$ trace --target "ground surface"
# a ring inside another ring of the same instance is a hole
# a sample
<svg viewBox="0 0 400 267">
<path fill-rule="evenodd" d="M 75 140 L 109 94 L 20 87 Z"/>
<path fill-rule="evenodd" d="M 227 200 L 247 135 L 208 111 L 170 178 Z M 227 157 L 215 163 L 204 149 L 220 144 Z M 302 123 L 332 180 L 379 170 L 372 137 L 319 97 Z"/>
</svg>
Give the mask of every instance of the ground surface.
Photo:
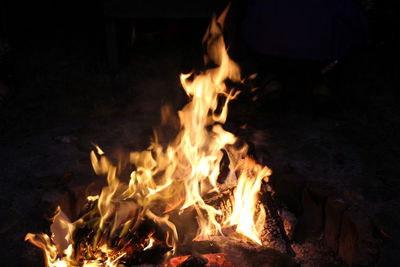
<svg viewBox="0 0 400 267">
<path fill-rule="evenodd" d="M 62 46 L 52 43 L 15 52 L 15 69 L 20 88 L 15 97 L 1 110 L 0 121 L 1 128 L 0 139 L 0 210 L 1 261 L 4 266 L 35 266 L 41 254 L 29 244 L 23 242 L 26 232 L 40 232 L 45 230 L 51 202 L 64 190 L 62 185 L 94 179 L 89 160 L 90 142 L 98 144 L 107 152 L 122 148 L 128 150 L 145 148 L 152 133 L 152 127 L 157 125 L 161 103 L 170 102 L 177 108 L 185 102 L 185 97 L 180 88 L 178 76 L 186 57 L 180 48 L 155 42 L 137 48 L 129 64 L 125 65 L 117 72 L 110 71 L 102 60 L 93 60 L 90 47 L 67 43 Z M 394 66 L 381 59 L 385 52 L 366 52 L 345 67 L 341 85 L 348 93 L 349 99 L 338 109 L 323 117 L 311 108 L 288 107 L 278 111 L 254 105 L 249 103 L 233 107 L 229 127 L 234 128 L 244 123 L 248 124 L 248 139 L 255 144 L 260 159 L 274 170 L 290 167 L 308 179 L 322 181 L 348 191 L 378 225 L 389 237 L 384 244 L 378 266 L 396 266 L 400 236 L 400 200 L 398 192 L 400 186 L 398 161 L 400 149 L 398 138 L 400 113 L 398 105 L 392 95 L 399 84 Z M 308 266 L 314 266 L 314 259 L 308 259 Z"/>
</svg>

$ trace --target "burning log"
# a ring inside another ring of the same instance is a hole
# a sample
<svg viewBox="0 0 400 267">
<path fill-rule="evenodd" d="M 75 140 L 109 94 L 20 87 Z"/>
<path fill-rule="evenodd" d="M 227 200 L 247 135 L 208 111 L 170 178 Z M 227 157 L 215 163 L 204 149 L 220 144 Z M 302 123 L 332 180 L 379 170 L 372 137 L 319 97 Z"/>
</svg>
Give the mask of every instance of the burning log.
<svg viewBox="0 0 400 267">
<path fill-rule="evenodd" d="M 262 239 L 264 245 L 268 247 L 272 247 L 293 257 L 295 257 L 295 253 L 291 246 L 291 242 L 285 230 L 284 224 L 281 217 L 278 212 L 279 208 L 275 200 L 272 196 L 268 185 L 264 184 L 262 188 L 261 198 L 258 204 L 258 210 L 261 205 L 266 208 L 266 213 L 267 213 L 264 233 Z M 206 199 L 206 202 L 228 213 L 232 208 L 232 203 L 234 187 L 222 189 L 219 193 L 215 193 Z M 222 233 L 228 236 L 236 233 L 236 227 L 234 224 L 233 226 L 222 227 Z"/>
<path fill-rule="evenodd" d="M 285 251 L 289 256 L 295 257 L 295 253 L 291 246 L 291 242 L 286 233 L 282 219 L 279 214 L 277 206 L 272 196 L 270 191 L 267 186 L 264 186 L 261 202 L 267 207 L 267 215 L 268 213 L 266 225 L 269 229 L 273 230 L 268 232 L 271 233 L 275 236 L 275 242 L 281 241 L 280 244 L 278 243 L 277 247 L 281 247 L 283 242 Z M 267 237 L 267 235 L 266 238 L 271 239 Z"/>
</svg>

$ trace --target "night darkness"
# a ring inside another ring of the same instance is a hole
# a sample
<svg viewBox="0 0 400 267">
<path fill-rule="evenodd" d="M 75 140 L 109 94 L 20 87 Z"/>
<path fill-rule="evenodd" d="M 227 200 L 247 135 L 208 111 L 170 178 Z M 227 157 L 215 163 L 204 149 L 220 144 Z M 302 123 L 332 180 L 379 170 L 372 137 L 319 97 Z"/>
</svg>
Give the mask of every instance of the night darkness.
<svg viewBox="0 0 400 267">
<path fill-rule="evenodd" d="M 250 144 L 250 150 L 258 161 L 272 168 L 271 185 L 279 200 L 278 208 L 284 206 L 298 219 L 290 242 L 298 255 L 295 263 L 306 266 L 397 266 L 400 245 L 400 167 L 400 106 L 396 97 L 399 87 L 399 38 L 400 14 L 395 0 L 309 0 L 305 1 L 283 0 L 234 0 L 226 22 L 225 36 L 229 54 L 241 67 L 244 80 L 243 84 L 235 84 L 242 92 L 231 104 L 226 128 Z M 89 185 L 98 184 L 98 179 L 92 170 L 89 155 L 95 142 L 116 159 L 130 151 L 146 149 L 153 135 L 153 128 L 159 126 L 161 105 L 167 104 L 178 110 L 188 101 L 179 81 L 179 73 L 204 71 L 203 53 L 202 39 L 213 13 L 220 14 L 229 1 L 183 1 L 179 0 L 163 1 L 110 0 L 92 1 L 35 1 L 25 2 L 5 0 L 0 5 L 0 260 L 2 266 L 43 266 L 40 250 L 24 241 L 25 233 L 47 232 L 55 206 L 67 199 L 70 206 L 82 205 L 82 199 Z M 174 131 L 166 131 L 161 141 L 166 142 L 173 136 Z M 287 266 L 285 260 L 273 266 Z"/>
</svg>

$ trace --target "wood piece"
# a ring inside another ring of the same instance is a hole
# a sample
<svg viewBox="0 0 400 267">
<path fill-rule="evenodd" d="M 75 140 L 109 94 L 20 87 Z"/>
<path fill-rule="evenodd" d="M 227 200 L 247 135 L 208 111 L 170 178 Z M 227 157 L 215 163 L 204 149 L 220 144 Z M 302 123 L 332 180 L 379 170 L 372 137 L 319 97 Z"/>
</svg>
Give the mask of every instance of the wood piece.
<svg viewBox="0 0 400 267">
<path fill-rule="evenodd" d="M 294 251 L 291 246 L 291 242 L 286 234 L 285 228 L 281 218 L 278 212 L 278 208 L 275 203 L 275 201 L 272 197 L 271 192 L 267 188 L 266 184 L 263 188 L 263 192 L 261 200 L 265 207 L 267 212 L 267 227 L 272 228 L 275 235 L 277 239 L 284 242 L 285 249 L 287 254 L 293 257 L 296 255 Z"/>
</svg>

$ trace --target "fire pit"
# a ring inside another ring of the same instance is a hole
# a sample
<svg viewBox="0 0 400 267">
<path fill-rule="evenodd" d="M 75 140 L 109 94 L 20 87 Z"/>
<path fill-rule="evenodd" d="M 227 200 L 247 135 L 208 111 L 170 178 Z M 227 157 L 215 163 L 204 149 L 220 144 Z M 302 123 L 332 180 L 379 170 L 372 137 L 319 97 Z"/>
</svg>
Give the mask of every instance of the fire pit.
<svg viewBox="0 0 400 267">
<path fill-rule="evenodd" d="M 302 181 L 283 189 L 279 174 L 271 183 L 270 178 L 272 171 L 255 160 L 242 140 L 223 128 L 228 112 L 228 104 L 239 94 L 234 85 L 242 81 L 238 65 L 229 58 L 223 38 L 222 30 L 227 10 L 218 18 L 213 19 L 203 40 L 206 49 L 205 60 L 208 68 L 204 71 L 181 75 L 181 83 L 190 101 L 176 115 L 169 107 L 162 107 L 161 128 L 173 128 L 177 133 L 175 138 L 168 143 L 159 142 L 159 137 L 163 132 L 155 131 L 154 140 L 147 150 L 131 152 L 121 161 L 116 162 L 96 144 L 90 155 L 92 166 L 97 175 L 106 180 L 105 186 L 89 195 L 80 194 L 74 200 L 85 198 L 84 205 L 71 210 L 71 206 L 60 205 L 53 218 L 49 234 L 27 234 L 25 239 L 42 250 L 47 267 L 89 266 L 115 267 L 120 266 L 135 266 L 143 264 L 169 266 L 296 266 L 295 254 L 306 253 L 303 247 L 291 243 L 309 230 L 306 224 L 316 236 L 325 228 L 325 234 L 335 251 L 351 265 L 354 261 L 354 255 L 359 252 L 358 243 L 352 242 L 351 253 L 346 250 L 346 240 L 353 238 L 357 230 L 335 232 L 329 236 L 338 226 L 347 223 L 349 229 L 356 222 L 343 215 L 341 207 L 318 189 Z M 292 205 L 300 205 L 307 210 L 297 219 Z M 336 210 L 345 220 L 335 221 Z M 325 215 L 330 216 L 329 224 L 322 219 Z"/>
</svg>

